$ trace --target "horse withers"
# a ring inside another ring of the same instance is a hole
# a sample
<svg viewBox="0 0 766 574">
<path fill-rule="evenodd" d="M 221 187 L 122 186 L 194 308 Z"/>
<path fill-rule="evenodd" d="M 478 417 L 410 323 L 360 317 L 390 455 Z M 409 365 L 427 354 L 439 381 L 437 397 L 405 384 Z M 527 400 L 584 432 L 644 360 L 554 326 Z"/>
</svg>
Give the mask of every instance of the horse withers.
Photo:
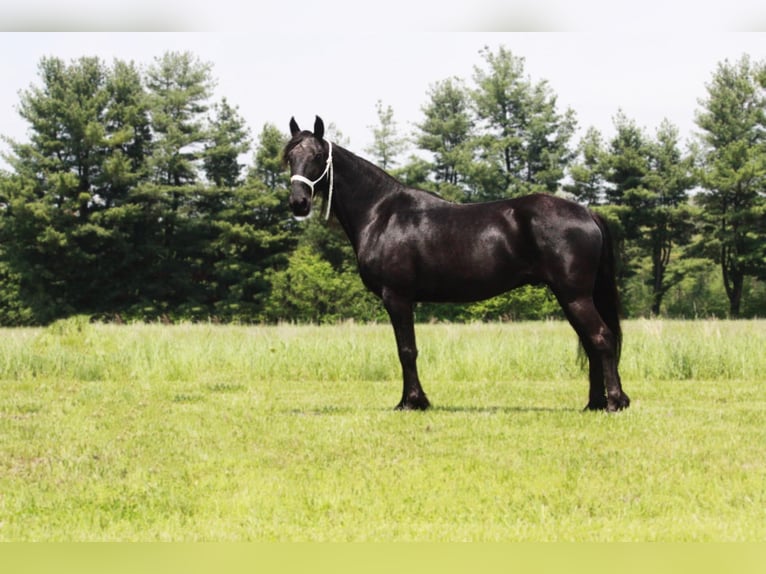
<svg viewBox="0 0 766 574">
<path fill-rule="evenodd" d="M 324 139 L 324 123 L 317 115 L 313 132 L 301 130 L 293 117 L 290 122 L 291 138 L 282 153 L 291 173 L 290 208 L 296 217 L 308 216 L 318 195 L 324 199 L 327 219 L 333 213 L 347 235 L 356 254 L 360 276 L 366 287 L 382 300 L 394 330 L 403 377 L 403 390 L 398 409 L 425 409 L 431 406 L 418 378 L 413 309 L 415 302 L 469 302 L 489 298 L 525 284 L 547 284 L 578 336 L 588 360 L 590 389 L 587 409 L 617 411 L 628 407 L 631 399 L 623 392 L 618 369 L 622 341 L 612 239 L 605 220 L 580 204 L 548 194 L 540 194 L 483 203 L 455 204 L 426 191 L 408 187 L 371 163 Z"/>
</svg>

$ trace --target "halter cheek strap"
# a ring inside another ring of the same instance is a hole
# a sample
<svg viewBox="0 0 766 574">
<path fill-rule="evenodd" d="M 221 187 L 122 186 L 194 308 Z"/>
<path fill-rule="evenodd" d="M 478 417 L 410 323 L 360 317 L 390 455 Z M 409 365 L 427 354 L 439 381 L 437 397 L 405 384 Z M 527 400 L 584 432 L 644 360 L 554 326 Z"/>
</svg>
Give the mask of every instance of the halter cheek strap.
<svg viewBox="0 0 766 574">
<path fill-rule="evenodd" d="M 328 220 L 330 215 L 333 190 L 334 176 L 334 172 L 332 158 L 332 143 L 328 141 L 329 149 L 328 156 L 325 169 L 321 175 L 315 180 L 310 180 L 304 176 L 296 174 L 291 176 L 291 182 L 298 181 L 307 185 L 311 190 L 311 197 L 313 202 L 315 191 L 314 186 L 320 181 L 329 173 L 329 189 L 326 214 L 325 219 Z"/>
</svg>

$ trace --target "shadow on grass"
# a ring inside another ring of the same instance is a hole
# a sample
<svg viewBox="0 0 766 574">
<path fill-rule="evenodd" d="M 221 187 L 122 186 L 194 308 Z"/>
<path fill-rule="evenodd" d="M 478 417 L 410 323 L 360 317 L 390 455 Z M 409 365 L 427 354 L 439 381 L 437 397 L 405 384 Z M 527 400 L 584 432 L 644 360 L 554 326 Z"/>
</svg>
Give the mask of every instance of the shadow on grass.
<svg viewBox="0 0 766 574">
<path fill-rule="evenodd" d="M 505 414 L 538 412 L 549 413 L 576 412 L 581 411 L 582 409 L 567 407 L 547 407 L 525 406 L 433 406 L 430 411 L 435 412 L 461 413 L 478 414 Z"/>
<path fill-rule="evenodd" d="M 364 411 L 380 413 L 385 412 L 401 412 L 405 417 L 407 413 L 435 414 L 440 413 L 469 414 L 508 414 L 531 413 L 566 413 L 583 412 L 581 408 L 563 407 L 510 406 L 433 406 L 425 411 L 397 411 L 392 408 L 361 408 L 349 406 L 331 406 L 301 409 L 292 408 L 284 411 L 288 414 L 302 416 L 318 416 L 347 415 Z"/>
<path fill-rule="evenodd" d="M 302 416 L 315 416 L 338 415 L 344 415 L 351 414 L 355 412 L 359 412 L 367 409 L 360 409 L 348 406 L 325 406 L 325 407 L 301 409 L 297 408 L 285 409 L 286 414 Z"/>
</svg>

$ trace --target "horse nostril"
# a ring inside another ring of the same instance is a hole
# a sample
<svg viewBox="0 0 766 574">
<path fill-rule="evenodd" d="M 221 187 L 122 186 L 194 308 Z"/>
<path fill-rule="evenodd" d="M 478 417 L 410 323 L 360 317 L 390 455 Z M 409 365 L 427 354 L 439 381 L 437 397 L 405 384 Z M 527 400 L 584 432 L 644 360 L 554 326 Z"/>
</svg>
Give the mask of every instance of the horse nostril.
<svg viewBox="0 0 766 574">
<path fill-rule="evenodd" d="M 295 215 L 307 215 L 310 208 L 310 203 L 308 198 L 304 196 L 300 197 L 291 197 L 289 201 L 290 206 L 292 210 Z"/>
</svg>

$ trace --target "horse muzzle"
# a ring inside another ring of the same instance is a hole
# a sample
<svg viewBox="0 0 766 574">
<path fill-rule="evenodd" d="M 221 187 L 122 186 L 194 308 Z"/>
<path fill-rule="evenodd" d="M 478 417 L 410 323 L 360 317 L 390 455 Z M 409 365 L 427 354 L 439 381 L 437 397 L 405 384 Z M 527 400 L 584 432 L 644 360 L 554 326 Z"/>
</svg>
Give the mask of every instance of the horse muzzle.
<svg viewBox="0 0 766 574">
<path fill-rule="evenodd" d="M 311 213 L 312 201 L 311 195 L 304 190 L 300 184 L 295 183 L 288 200 L 291 211 L 296 218 L 301 218 L 306 217 Z"/>
</svg>

